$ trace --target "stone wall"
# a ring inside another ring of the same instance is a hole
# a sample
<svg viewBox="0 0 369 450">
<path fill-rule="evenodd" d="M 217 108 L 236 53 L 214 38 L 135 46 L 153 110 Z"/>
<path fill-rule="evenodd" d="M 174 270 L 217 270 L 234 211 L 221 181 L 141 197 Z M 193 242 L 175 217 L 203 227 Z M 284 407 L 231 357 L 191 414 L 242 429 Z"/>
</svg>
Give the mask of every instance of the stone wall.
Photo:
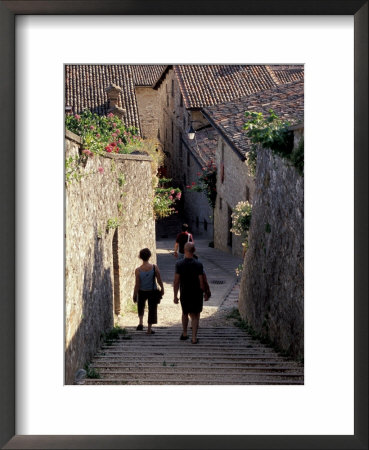
<svg viewBox="0 0 369 450">
<path fill-rule="evenodd" d="M 138 255 L 140 249 L 146 247 L 151 248 L 153 255 L 152 261 L 156 262 L 155 241 L 155 225 L 152 209 L 151 160 L 147 155 L 114 155 L 109 154 L 86 159 L 87 163 L 82 169 L 82 177 L 80 181 L 73 181 L 66 186 L 65 243 L 65 317 L 66 324 L 65 343 L 65 384 L 73 383 L 75 371 L 85 364 L 95 352 L 100 343 L 101 335 L 114 325 L 114 315 L 122 311 L 131 300 L 134 284 L 134 270 L 140 263 Z M 80 138 L 67 130 L 66 135 L 66 157 L 77 155 L 80 150 Z"/>
<path fill-rule="evenodd" d="M 281 349 L 286 351 L 296 358 L 303 356 L 304 350 L 304 180 L 290 163 L 268 150 L 259 150 L 258 157 L 251 227 L 249 234 L 249 247 L 246 253 L 239 300 L 239 309 L 241 316 L 249 322 L 255 331 L 267 337 Z"/>
<path fill-rule="evenodd" d="M 159 115 L 158 92 L 150 87 L 135 87 L 135 90 L 139 115 L 142 138 L 157 139 L 158 134 L 159 122 Z"/>
<path fill-rule="evenodd" d="M 254 183 L 254 179 L 249 173 L 248 167 L 246 162 L 242 160 L 235 150 L 230 147 L 223 139 L 219 139 L 216 152 L 216 163 L 218 172 L 217 181 L 217 199 L 214 214 L 214 227 L 215 231 L 214 236 L 214 243 L 216 248 L 233 254 L 237 256 L 242 256 L 243 252 L 242 241 L 241 237 L 234 235 L 230 237 L 229 232 L 231 223 L 230 214 L 238 202 L 247 200 L 252 203 L 255 188 Z M 222 165 L 224 168 L 224 177 L 222 182 Z M 222 161 L 222 152 L 224 156 Z"/>
</svg>

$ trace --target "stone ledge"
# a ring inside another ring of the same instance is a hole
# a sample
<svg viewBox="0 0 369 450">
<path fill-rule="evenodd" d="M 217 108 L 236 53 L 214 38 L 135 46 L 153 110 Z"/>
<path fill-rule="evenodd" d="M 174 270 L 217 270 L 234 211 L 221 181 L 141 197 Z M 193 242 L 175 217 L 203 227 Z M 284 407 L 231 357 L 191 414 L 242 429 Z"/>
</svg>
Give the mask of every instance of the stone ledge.
<svg viewBox="0 0 369 450">
<path fill-rule="evenodd" d="M 67 129 L 65 131 L 65 137 L 75 142 L 80 145 L 82 145 L 83 141 L 81 137 Z"/>
<path fill-rule="evenodd" d="M 106 157 L 112 159 L 121 160 L 119 161 L 125 160 L 152 161 L 152 157 L 145 153 L 140 153 L 137 149 L 137 153 L 131 154 L 110 154 L 106 152 L 99 156 Z M 65 129 L 65 138 L 75 142 L 81 146 L 83 142 L 82 138 L 69 130 Z"/>
<path fill-rule="evenodd" d="M 123 160 L 131 160 L 148 161 L 152 162 L 152 158 L 149 155 L 145 154 L 116 154 L 106 153 L 100 156 L 106 157 L 108 158 L 122 161 Z"/>
</svg>

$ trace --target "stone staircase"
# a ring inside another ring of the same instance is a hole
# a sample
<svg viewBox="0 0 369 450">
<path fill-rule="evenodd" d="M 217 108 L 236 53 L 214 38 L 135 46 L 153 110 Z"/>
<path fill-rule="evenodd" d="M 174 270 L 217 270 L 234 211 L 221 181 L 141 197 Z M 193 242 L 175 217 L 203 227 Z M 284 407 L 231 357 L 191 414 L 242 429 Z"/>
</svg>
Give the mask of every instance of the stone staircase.
<svg viewBox="0 0 369 450">
<path fill-rule="evenodd" d="M 127 333 L 111 344 L 103 346 L 92 361 L 90 367 L 97 371 L 101 378 L 87 378 L 81 383 L 87 385 L 106 385 L 110 384 L 127 385 L 299 385 L 304 384 L 304 370 L 302 365 L 279 355 L 272 349 L 251 338 L 246 332 L 236 327 L 218 328 L 200 328 L 198 332 L 199 343 L 193 346 L 190 340 L 180 342 L 181 328 L 175 327 L 155 328 L 156 335 L 146 335 L 145 331 L 138 331 L 133 327 L 126 328 Z"/>
</svg>

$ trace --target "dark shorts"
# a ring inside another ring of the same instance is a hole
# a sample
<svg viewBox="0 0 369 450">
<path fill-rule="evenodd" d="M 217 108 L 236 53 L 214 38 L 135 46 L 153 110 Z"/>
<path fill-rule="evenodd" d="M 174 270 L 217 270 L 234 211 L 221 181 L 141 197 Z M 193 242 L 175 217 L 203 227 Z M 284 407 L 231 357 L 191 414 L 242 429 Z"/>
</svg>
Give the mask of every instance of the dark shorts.
<svg viewBox="0 0 369 450">
<path fill-rule="evenodd" d="M 141 291 L 141 289 L 138 293 L 138 316 L 142 316 L 144 315 L 146 300 L 148 300 L 148 324 L 157 324 L 157 302 L 152 297 L 152 292 L 154 291 Z"/>
<path fill-rule="evenodd" d="M 203 298 L 202 293 L 201 295 L 185 297 L 181 296 L 180 301 L 183 313 L 186 314 L 195 313 L 193 314 L 201 313 L 203 309 Z"/>
</svg>

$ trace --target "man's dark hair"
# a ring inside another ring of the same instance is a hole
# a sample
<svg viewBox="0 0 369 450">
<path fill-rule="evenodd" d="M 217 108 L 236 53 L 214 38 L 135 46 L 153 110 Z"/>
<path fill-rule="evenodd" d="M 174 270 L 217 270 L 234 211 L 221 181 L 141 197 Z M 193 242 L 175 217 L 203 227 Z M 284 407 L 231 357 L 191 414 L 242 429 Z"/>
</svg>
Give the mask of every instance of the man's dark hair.
<svg viewBox="0 0 369 450">
<path fill-rule="evenodd" d="M 183 224 L 182 227 L 182 232 L 184 232 L 188 230 L 188 224 Z"/>
<path fill-rule="evenodd" d="M 151 251 L 147 248 L 145 248 L 141 250 L 139 254 L 140 259 L 142 259 L 144 261 L 148 261 L 151 256 Z"/>
</svg>

